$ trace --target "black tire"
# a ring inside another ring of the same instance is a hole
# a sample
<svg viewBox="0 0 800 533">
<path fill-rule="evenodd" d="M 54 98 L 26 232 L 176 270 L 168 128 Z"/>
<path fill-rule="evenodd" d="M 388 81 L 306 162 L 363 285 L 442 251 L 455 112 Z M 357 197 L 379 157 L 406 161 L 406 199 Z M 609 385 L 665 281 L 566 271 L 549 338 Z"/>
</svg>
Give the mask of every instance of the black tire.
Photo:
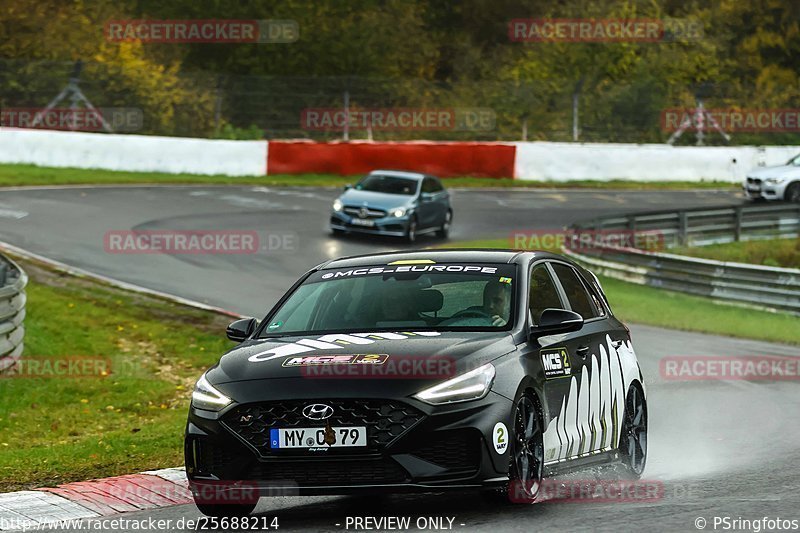
<svg viewBox="0 0 800 533">
<path fill-rule="evenodd" d="M 632 384 L 627 394 L 618 450 L 622 469 L 621 476 L 626 479 L 640 479 L 646 465 L 647 453 L 647 403 L 643 392 L 638 384 Z"/>
<path fill-rule="evenodd" d="M 787 202 L 796 203 L 800 203 L 800 183 L 793 183 L 787 187 L 785 192 L 784 197 Z"/>
<path fill-rule="evenodd" d="M 417 231 L 418 227 L 416 218 L 412 218 L 409 223 L 408 229 L 406 231 L 405 240 L 410 243 L 416 242 L 417 238 Z"/>
<path fill-rule="evenodd" d="M 445 220 L 439 230 L 437 230 L 436 234 L 439 238 L 446 239 L 448 238 L 450 229 L 452 222 L 452 211 L 448 210 L 446 214 Z"/>
<path fill-rule="evenodd" d="M 241 517 L 249 515 L 255 508 L 258 502 L 243 504 L 208 504 L 195 501 L 195 504 L 199 511 L 204 515 L 214 517 Z"/>
<path fill-rule="evenodd" d="M 518 400 L 515 407 L 513 437 L 510 441 L 510 452 L 509 485 L 507 492 L 508 500 L 512 503 L 525 503 L 530 504 L 538 502 L 543 474 L 544 457 L 542 411 L 538 400 L 533 394 L 525 393 Z"/>
</svg>

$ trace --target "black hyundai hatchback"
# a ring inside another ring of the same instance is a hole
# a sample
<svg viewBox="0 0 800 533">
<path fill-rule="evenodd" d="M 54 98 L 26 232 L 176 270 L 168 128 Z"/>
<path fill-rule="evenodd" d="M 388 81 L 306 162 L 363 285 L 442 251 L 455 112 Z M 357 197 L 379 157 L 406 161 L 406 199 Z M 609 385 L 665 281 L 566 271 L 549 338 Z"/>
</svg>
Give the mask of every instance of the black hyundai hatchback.
<svg viewBox="0 0 800 533">
<path fill-rule="evenodd" d="M 552 253 L 485 250 L 445 250 L 359 256 L 325 262 L 305 274 L 260 322 L 255 319 L 237 320 L 226 330 L 229 338 L 240 343 L 198 380 L 192 398 L 185 439 L 186 470 L 199 510 L 210 515 L 250 514 L 260 495 L 342 494 L 363 491 L 505 490 L 513 501 L 535 502 L 543 476 L 599 463 L 613 463 L 635 478 L 644 470 L 647 447 L 647 409 L 644 383 L 626 326 L 614 317 L 596 276 L 566 258 Z"/>
</svg>

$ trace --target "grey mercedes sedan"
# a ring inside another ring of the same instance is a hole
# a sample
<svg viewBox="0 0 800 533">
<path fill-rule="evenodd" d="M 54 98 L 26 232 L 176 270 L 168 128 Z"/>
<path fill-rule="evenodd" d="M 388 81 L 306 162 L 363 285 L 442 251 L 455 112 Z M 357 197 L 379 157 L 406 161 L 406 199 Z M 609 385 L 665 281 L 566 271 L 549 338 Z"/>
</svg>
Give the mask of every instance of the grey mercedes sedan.
<svg viewBox="0 0 800 533">
<path fill-rule="evenodd" d="M 442 238 L 448 237 L 453 215 L 449 195 L 438 178 L 430 175 L 402 171 L 376 170 L 371 172 L 354 186 L 347 185 L 344 192 L 333 203 L 330 221 L 330 228 L 334 234 L 353 232 L 402 237 L 413 243 L 420 234 L 433 233 Z"/>
</svg>

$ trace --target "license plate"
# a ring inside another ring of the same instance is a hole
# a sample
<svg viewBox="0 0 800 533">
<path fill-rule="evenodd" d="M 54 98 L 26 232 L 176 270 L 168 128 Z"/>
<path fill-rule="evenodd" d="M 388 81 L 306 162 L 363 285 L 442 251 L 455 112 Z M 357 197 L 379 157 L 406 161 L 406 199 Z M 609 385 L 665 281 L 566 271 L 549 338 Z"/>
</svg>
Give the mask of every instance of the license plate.
<svg viewBox="0 0 800 533">
<path fill-rule="evenodd" d="M 328 430 L 324 428 L 294 428 L 290 429 L 274 428 L 270 429 L 270 448 L 275 449 L 291 449 L 325 447 L 339 448 L 344 447 L 367 447 L 367 434 L 366 427 L 333 427 Z"/>
<path fill-rule="evenodd" d="M 753 192 L 759 192 L 761 191 L 761 187 L 759 186 L 748 186 L 747 189 L 748 191 Z"/>
<path fill-rule="evenodd" d="M 368 219 L 362 219 L 354 218 L 351 220 L 351 224 L 354 225 L 368 227 L 374 227 L 376 223 L 372 220 Z"/>
</svg>

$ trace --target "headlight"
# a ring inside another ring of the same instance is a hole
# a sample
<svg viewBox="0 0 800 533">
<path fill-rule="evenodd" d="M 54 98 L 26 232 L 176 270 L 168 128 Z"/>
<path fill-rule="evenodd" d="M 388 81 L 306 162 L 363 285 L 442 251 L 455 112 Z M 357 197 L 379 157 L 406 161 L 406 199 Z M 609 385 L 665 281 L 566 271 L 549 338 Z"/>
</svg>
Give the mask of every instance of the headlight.
<svg viewBox="0 0 800 533">
<path fill-rule="evenodd" d="M 773 185 L 777 184 L 783 181 L 783 178 L 767 178 L 764 180 L 766 184 Z"/>
<path fill-rule="evenodd" d="M 343 206 L 342 202 L 338 199 L 336 199 L 333 203 L 333 210 L 337 212 L 341 211 L 343 207 Z"/>
<path fill-rule="evenodd" d="M 219 392 L 208 382 L 204 373 L 197 382 L 192 395 L 192 405 L 199 409 L 214 411 L 219 411 L 233 401 Z"/>
<path fill-rule="evenodd" d="M 487 364 L 478 368 L 418 393 L 413 397 L 434 405 L 480 399 L 487 395 L 495 376 L 495 367 L 491 364 Z"/>
<path fill-rule="evenodd" d="M 390 211 L 390 214 L 395 217 L 400 217 L 404 216 L 407 212 L 407 208 L 397 208 Z"/>
</svg>

